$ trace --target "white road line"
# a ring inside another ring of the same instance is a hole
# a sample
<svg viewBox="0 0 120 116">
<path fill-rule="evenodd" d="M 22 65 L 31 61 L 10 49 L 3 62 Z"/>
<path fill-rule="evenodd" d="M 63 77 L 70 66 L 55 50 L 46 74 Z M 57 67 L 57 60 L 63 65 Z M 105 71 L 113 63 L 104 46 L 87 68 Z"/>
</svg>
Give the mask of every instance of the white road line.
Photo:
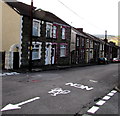
<svg viewBox="0 0 120 116">
<path fill-rule="evenodd" d="M 91 82 L 97 83 L 99 81 L 92 80 L 88 80 Z"/>
<path fill-rule="evenodd" d="M 110 93 L 106 95 L 110 96 L 113 96 L 115 94 L 113 93 Z"/>
<path fill-rule="evenodd" d="M 94 113 L 100 108 L 96 106 L 94 106 L 87 111 L 89 113 Z"/>
<path fill-rule="evenodd" d="M 97 105 L 99 106 L 94 106 L 87 111 L 88 113 L 92 113 L 93 115 L 98 109 L 99 111 L 99 107 L 104 104 L 105 104 L 106 101 L 103 100 L 108 100 L 116 93 L 118 92 L 116 90 L 112 90 L 112 91 L 102 98 L 102 100 L 101 100 L 96 103 L 96 105 Z"/>
<path fill-rule="evenodd" d="M 96 105 L 100 105 L 99 106 L 103 105 L 106 101 L 101 100 L 97 102 Z"/>
<path fill-rule="evenodd" d="M 116 90 L 112 90 L 111 93 L 117 93 L 117 91 Z"/>
<path fill-rule="evenodd" d="M 106 100 L 108 100 L 112 97 L 108 96 L 105 96 L 101 99 Z"/>
</svg>

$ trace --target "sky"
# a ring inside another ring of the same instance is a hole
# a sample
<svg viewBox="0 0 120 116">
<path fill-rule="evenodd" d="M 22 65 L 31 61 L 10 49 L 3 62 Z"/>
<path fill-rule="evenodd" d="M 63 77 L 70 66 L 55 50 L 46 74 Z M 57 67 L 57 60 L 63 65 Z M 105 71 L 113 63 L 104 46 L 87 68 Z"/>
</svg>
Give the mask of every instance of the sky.
<svg viewBox="0 0 120 116">
<path fill-rule="evenodd" d="M 118 4 L 119 0 L 33 0 L 33 5 L 37 7 L 37 8 L 41 8 L 43 10 L 48 11 L 53 13 L 60 18 L 72 26 L 78 28 L 83 28 L 84 32 L 86 32 L 92 34 L 105 34 L 105 30 L 107 30 L 107 34 L 110 35 L 118 35 Z M 31 0 L 18 0 L 20 1 L 29 4 L 31 3 Z"/>
</svg>

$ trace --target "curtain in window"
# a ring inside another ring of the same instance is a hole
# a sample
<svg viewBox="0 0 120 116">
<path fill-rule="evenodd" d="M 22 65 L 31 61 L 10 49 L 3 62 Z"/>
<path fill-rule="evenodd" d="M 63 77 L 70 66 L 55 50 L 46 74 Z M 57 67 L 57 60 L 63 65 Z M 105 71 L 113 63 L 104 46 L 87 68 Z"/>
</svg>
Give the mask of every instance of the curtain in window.
<svg viewBox="0 0 120 116">
<path fill-rule="evenodd" d="M 60 48 L 60 57 L 65 57 L 66 55 L 66 45 L 61 45 Z"/>
<path fill-rule="evenodd" d="M 33 21 L 33 35 L 36 36 L 40 36 L 40 21 L 34 20 Z"/>
</svg>

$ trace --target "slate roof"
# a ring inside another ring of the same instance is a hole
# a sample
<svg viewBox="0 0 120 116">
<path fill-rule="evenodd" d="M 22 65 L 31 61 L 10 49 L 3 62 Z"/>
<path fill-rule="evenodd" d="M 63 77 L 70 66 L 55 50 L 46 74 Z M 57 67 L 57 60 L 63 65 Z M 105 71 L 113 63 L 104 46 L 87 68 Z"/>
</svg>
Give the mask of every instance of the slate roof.
<svg viewBox="0 0 120 116">
<path fill-rule="evenodd" d="M 94 38 L 92 39 L 98 42 L 105 43 L 104 41 L 99 38 L 96 37 L 92 35 L 87 33 L 89 37 L 90 36 L 92 38 Z"/>
<path fill-rule="evenodd" d="M 30 16 L 30 10 L 31 6 L 21 2 L 15 1 L 17 2 L 4 2 L 6 3 L 14 10 L 21 15 Z M 37 9 L 35 8 L 37 7 L 33 7 L 33 10 Z"/>
<path fill-rule="evenodd" d="M 70 26 L 69 24 L 68 24 L 64 21 L 52 13 L 47 11 L 41 10 L 36 10 L 36 7 L 33 7 L 33 16 L 34 18 L 42 20 L 51 22 L 55 22 Z M 28 16 L 30 16 L 30 12 L 31 6 L 27 4 L 14 0 L 15 1 L 17 2 L 4 2 L 6 3 L 18 13 L 21 15 Z"/>
<path fill-rule="evenodd" d="M 87 38 L 87 36 L 81 32 L 76 29 L 77 28 L 72 27 L 73 30 L 79 35 L 83 37 Z"/>
<path fill-rule="evenodd" d="M 55 22 L 66 25 L 71 26 L 64 21 L 58 17 L 54 14 L 50 12 L 42 10 L 37 10 L 37 12 L 36 10 L 33 16 L 33 17 L 47 21 L 54 22 Z"/>
</svg>

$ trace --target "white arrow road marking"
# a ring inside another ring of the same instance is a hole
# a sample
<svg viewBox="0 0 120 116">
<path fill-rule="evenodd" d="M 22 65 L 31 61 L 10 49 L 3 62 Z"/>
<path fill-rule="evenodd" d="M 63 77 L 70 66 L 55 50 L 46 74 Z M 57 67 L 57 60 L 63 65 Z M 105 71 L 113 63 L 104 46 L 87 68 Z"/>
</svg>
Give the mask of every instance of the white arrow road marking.
<svg viewBox="0 0 120 116">
<path fill-rule="evenodd" d="M 2 111 L 13 110 L 17 109 L 21 109 L 22 108 L 18 106 L 20 106 L 30 102 L 34 101 L 38 99 L 40 99 L 40 97 L 37 97 L 33 98 L 29 100 L 16 104 L 9 104 L 5 106 L 5 107 L 0 110 Z"/>
</svg>

